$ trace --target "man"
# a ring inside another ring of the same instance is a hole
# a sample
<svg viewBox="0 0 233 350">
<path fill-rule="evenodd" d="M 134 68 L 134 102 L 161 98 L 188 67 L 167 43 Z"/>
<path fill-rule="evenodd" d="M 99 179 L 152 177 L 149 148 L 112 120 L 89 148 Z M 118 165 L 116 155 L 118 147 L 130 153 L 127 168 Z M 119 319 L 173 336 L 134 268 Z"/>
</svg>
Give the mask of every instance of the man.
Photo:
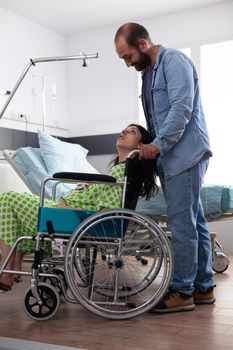
<svg viewBox="0 0 233 350">
<path fill-rule="evenodd" d="M 140 147 L 140 157 L 145 158 L 157 158 L 157 166 L 161 184 L 167 204 L 167 225 L 172 234 L 172 245 L 174 256 L 174 273 L 170 288 L 162 301 L 155 307 L 154 312 L 161 313 L 193 310 L 196 304 L 211 304 L 215 302 L 213 290 L 212 257 L 211 242 L 200 198 L 200 192 L 209 159 L 212 155 L 210 148 L 208 134 L 200 97 L 197 73 L 190 59 L 178 50 L 166 48 L 160 45 L 154 45 L 145 27 L 135 23 L 126 23 L 119 28 L 115 36 L 115 44 L 117 53 L 125 62 L 128 67 L 133 67 L 138 71 L 142 71 L 142 103 L 148 127 L 154 138 L 153 143 Z"/>
</svg>

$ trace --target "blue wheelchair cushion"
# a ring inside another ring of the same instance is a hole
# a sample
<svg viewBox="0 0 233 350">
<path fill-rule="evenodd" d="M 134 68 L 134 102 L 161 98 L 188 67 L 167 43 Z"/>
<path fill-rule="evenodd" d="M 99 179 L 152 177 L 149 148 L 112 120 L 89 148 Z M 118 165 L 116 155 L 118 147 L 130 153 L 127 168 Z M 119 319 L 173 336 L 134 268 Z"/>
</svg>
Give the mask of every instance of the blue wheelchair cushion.
<svg viewBox="0 0 233 350">
<path fill-rule="evenodd" d="M 92 215 L 96 213 L 96 211 L 78 210 L 73 209 L 53 208 L 39 207 L 38 225 L 37 226 L 38 232 L 44 233 L 48 233 L 48 228 L 47 223 L 48 221 L 53 228 L 53 231 L 58 234 L 72 234 L 84 220 L 88 218 Z M 109 238 L 123 238 L 124 234 L 124 228 L 120 220 L 116 220 L 112 220 L 100 221 L 99 223 L 95 224 L 93 228 L 88 229 L 88 234 L 84 237 Z"/>
</svg>

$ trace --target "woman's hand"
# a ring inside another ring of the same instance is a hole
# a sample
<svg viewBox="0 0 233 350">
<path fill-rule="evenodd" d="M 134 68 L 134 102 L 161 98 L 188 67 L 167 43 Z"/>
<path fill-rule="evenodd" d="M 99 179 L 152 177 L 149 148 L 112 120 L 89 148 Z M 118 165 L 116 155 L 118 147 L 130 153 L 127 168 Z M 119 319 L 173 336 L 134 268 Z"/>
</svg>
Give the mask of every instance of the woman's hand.
<svg viewBox="0 0 233 350">
<path fill-rule="evenodd" d="M 57 204 L 57 206 L 55 207 L 60 208 L 69 208 L 66 203 L 64 199 L 65 198 L 61 198 Z"/>
</svg>

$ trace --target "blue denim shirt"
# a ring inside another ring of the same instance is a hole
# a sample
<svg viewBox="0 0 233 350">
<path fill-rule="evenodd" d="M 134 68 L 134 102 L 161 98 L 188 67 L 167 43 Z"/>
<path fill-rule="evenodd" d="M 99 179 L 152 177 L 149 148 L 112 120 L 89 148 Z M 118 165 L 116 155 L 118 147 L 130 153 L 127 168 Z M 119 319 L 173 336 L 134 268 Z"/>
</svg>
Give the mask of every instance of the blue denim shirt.
<svg viewBox="0 0 233 350">
<path fill-rule="evenodd" d="M 152 124 L 155 133 L 153 142 L 160 150 L 161 159 L 166 179 L 177 175 L 195 165 L 204 157 L 209 158 L 212 154 L 210 148 L 208 133 L 200 96 L 197 73 L 191 60 L 179 50 L 167 48 L 160 46 L 153 69 L 152 75 L 151 96 L 151 115 L 148 110 L 145 99 L 146 81 L 146 73 L 142 71 L 142 103 L 148 127 Z"/>
</svg>

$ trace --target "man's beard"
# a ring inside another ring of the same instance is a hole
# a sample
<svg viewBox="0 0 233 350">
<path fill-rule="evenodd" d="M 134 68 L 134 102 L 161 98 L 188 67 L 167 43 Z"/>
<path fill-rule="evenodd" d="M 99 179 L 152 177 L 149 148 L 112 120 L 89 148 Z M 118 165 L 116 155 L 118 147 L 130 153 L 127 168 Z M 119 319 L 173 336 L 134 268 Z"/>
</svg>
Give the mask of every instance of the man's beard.
<svg viewBox="0 0 233 350">
<path fill-rule="evenodd" d="M 134 68 L 138 71 L 141 71 L 147 67 L 151 64 L 151 60 L 150 56 L 146 53 L 145 53 L 138 49 L 139 57 L 138 61 L 133 64 Z"/>
</svg>

